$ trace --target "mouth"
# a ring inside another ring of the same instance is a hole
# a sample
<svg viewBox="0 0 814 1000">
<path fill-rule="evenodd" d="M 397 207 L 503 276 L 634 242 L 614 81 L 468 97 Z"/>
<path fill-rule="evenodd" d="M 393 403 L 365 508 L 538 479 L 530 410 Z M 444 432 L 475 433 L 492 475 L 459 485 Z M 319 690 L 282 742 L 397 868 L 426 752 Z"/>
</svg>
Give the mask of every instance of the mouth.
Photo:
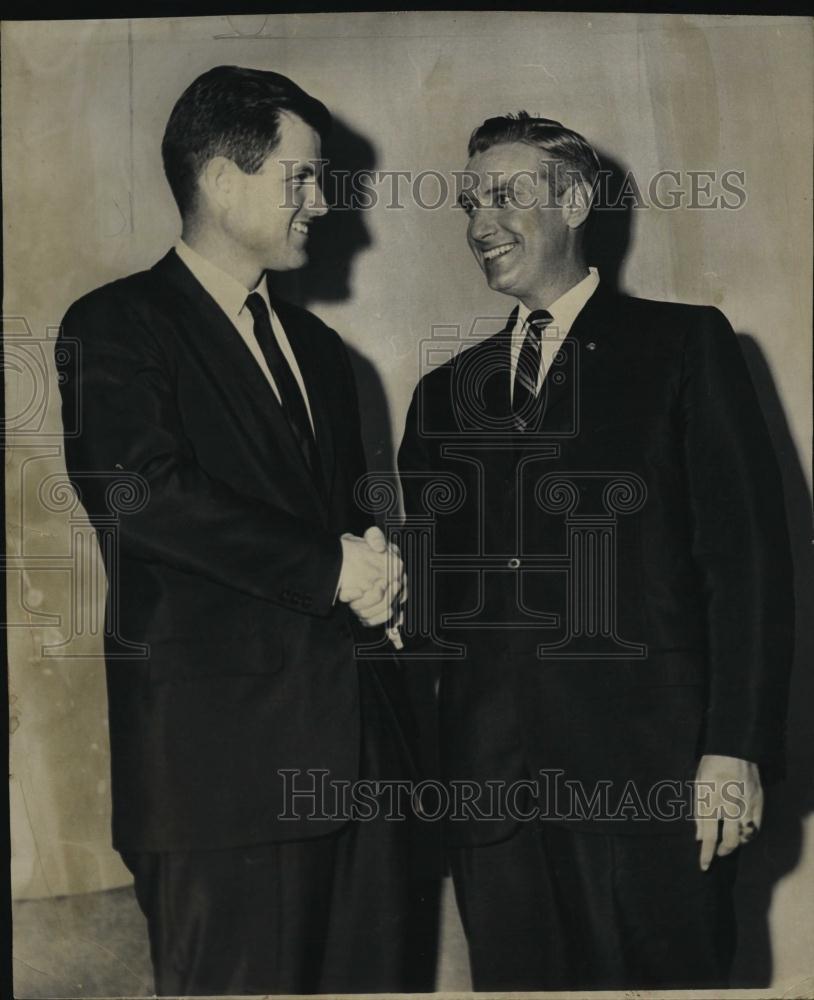
<svg viewBox="0 0 814 1000">
<path fill-rule="evenodd" d="M 309 231 L 308 226 L 306 223 L 299 221 L 294 221 L 291 225 L 292 230 L 301 234 L 307 236 Z"/>
<path fill-rule="evenodd" d="M 517 245 L 516 243 L 505 243 L 488 249 L 482 252 L 482 255 L 484 262 L 488 263 L 504 256 L 514 250 Z"/>
</svg>

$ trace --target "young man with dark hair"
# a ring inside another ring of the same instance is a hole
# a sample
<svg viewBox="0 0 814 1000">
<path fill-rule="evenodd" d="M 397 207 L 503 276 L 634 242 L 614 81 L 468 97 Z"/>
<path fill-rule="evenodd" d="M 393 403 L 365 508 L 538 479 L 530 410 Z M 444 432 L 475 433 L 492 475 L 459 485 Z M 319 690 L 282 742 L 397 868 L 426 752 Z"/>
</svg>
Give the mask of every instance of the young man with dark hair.
<svg viewBox="0 0 814 1000">
<path fill-rule="evenodd" d="M 400 558 L 354 501 L 354 487 L 365 471 L 357 398 L 347 353 L 338 335 L 310 313 L 272 296 L 264 272 L 299 268 L 306 262 L 309 229 L 326 211 L 318 180 L 322 137 L 331 126 L 327 110 L 287 78 L 271 72 L 219 65 L 194 81 L 177 102 L 163 138 L 163 164 L 182 216 L 182 239 L 156 266 L 92 291 L 69 308 L 61 337 L 79 346 L 62 372 L 63 405 L 81 414 L 81 434 L 66 439 L 66 467 L 99 535 L 109 581 L 106 646 L 115 845 L 134 874 L 137 898 L 146 916 L 159 995 L 395 991 L 414 987 L 408 918 L 410 890 L 406 823 L 350 821 L 329 790 L 334 783 L 412 775 L 398 720 L 405 709 L 395 670 L 355 659 L 357 625 L 366 639 L 388 619 L 403 584 Z M 141 643 L 146 655 L 123 659 Z"/>
</svg>

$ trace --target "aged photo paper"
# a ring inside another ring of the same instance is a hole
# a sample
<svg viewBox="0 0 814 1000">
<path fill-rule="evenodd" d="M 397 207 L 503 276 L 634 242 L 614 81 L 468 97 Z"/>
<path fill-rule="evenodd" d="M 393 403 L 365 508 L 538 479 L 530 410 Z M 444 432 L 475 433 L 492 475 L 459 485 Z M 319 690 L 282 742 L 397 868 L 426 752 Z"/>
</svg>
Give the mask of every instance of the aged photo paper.
<svg viewBox="0 0 814 1000">
<path fill-rule="evenodd" d="M 433 800 L 408 795 L 420 850 L 406 846 L 382 823 L 424 887 L 416 911 L 393 913 L 377 847 L 360 875 L 303 876 L 303 889 L 275 883 L 281 953 L 308 938 L 323 978 L 240 978 L 189 945 L 167 960 L 192 906 L 212 902 L 204 876 L 146 868 L 180 851 L 244 851 L 246 889 L 233 889 L 231 925 L 262 936 L 262 898 L 252 918 L 240 910 L 253 885 L 299 868 L 292 845 L 315 839 L 295 797 L 324 765 L 344 788 L 389 764 L 373 747 L 372 705 L 397 675 L 417 711 L 406 777 L 448 797 L 441 777 L 472 791 L 478 781 L 570 767 L 583 779 L 684 777 L 684 745 L 743 768 L 734 856 L 713 858 L 706 878 L 737 862 L 732 996 L 814 997 L 814 750 L 812 656 L 812 20 L 799 17 L 429 11 L 3 22 L 2 27 L 2 140 L 6 538 L 14 989 L 16 997 L 141 997 L 206 983 L 300 983 L 284 992 L 437 992 L 451 996 L 500 992 L 519 910 L 499 859 L 477 875 L 480 834 L 446 852 L 434 836 Z M 558 977 L 522 980 L 522 929 L 517 932 L 517 990 L 632 989 L 677 982 L 660 959 L 650 973 L 605 973 L 622 951 L 643 969 L 662 913 L 635 912 L 624 868 L 639 864 L 621 827 L 640 811 L 640 786 L 592 837 L 584 900 L 567 880 L 546 947 L 574 960 Z M 262 159 L 248 102 L 204 123 L 219 76 L 161 146 L 181 93 L 216 66 L 275 72 L 297 85 L 278 138 L 292 168 L 285 249 L 265 244 Z M 575 200 L 542 209 L 554 227 L 541 227 L 519 203 L 538 183 L 539 144 L 515 117 L 469 141 L 485 121 L 523 112 L 543 123 L 596 176 L 557 186 Z M 484 344 L 502 344 L 506 414 L 545 395 L 557 432 L 540 432 L 534 459 L 516 461 L 526 424 L 481 423 L 492 369 Z M 664 905 L 701 875 L 689 817 L 684 855 L 663 850 L 635 891 L 664 881 Z M 522 645 L 554 681 L 544 690 L 537 673 L 513 702 L 506 680 Z M 603 341 L 577 314 L 613 294 L 617 340 Z M 700 949 L 685 926 L 663 942 L 664 962 L 692 970 Z M 513 482 L 542 538 L 490 543 L 517 512 Z M 468 377 L 462 423 L 448 418 L 442 369 Z M 178 915 L 135 897 L 134 869 L 141 884 L 177 893 Z M 344 649 L 383 684 L 357 699 Z M 619 926 L 609 914 L 599 842 L 610 846 Z M 268 291 L 224 306 L 250 257 L 243 295 L 270 269 Z M 522 270 L 543 261 L 554 294 L 536 299 Z M 219 129 L 208 154 L 172 167 L 205 127 Z M 340 484 L 349 514 L 306 512 Z M 385 750 L 401 741 L 399 706 L 382 714 Z M 508 381 L 531 351 L 544 382 Z M 281 467 L 300 460 L 296 490 L 277 493 Z M 352 587 L 349 568 L 375 565 L 389 574 Z M 366 596 L 377 589 L 389 612 L 371 626 Z M 295 928 L 328 906 L 325 931 Z M 347 838 L 334 814 L 316 839 Z M 726 995 L 700 971 L 696 996 Z M 382 971 L 389 948 L 409 971 Z M 353 814 L 360 845 L 374 827 Z M 261 156 L 240 167 L 241 141 Z M 488 844 L 517 843 L 496 826 Z M 512 768 L 521 729 L 526 763 Z M 482 589 L 462 608 L 472 577 Z"/>
</svg>

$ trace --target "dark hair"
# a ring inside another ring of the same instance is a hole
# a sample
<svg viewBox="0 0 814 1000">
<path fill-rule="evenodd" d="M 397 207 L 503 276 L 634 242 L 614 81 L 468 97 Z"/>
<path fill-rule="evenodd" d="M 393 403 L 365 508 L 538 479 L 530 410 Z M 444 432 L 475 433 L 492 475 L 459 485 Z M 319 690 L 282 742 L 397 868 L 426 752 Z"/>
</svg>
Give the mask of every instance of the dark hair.
<svg viewBox="0 0 814 1000">
<path fill-rule="evenodd" d="M 217 66 L 204 73 L 190 84 L 175 104 L 167 124 L 162 143 L 162 156 L 166 176 L 183 218 L 194 208 L 198 175 L 209 160 L 220 155 L 232 159 L 245 173 L 255 173 L 279 142 L 279 112 L 288 112 L 298 115 L 324 138 L 330 130 L 331 118 L 327 109 L 288 78 L 274 72 L 233 66 Z"/>
<path fill-rule="evenodd" d="M 557 184 L 554 193 L 561 194 L 568 182 L 568 173 L 578 172 L 589 189 L 593 187 L 600 169 L 599 159 L 594 149 L 583 136 L 554 120 L 532 117 L 524 110 L 517 113 L 487 119 L 472 132 L 468 146 L 469 157 L 496 144 L 518 142 L 539 147 L 551 159 L 563 165 L 564 170 L 555 170 L 554 176 L 561 178 L 562 183 Z"/>
</svg>

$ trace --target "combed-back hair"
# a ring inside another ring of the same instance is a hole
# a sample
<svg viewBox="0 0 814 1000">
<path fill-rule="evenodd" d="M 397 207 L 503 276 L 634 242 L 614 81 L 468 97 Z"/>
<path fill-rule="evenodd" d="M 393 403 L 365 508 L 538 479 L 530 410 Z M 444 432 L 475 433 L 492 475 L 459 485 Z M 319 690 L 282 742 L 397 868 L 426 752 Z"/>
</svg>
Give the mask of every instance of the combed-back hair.
<svg viewBox="0 0 814 1000">
<path fill-rule="evenodd" d="M 546 158 L 556 161 L 558 167 L 550 181 L 555 185 L 555 194 L 561 194 L 569 182 L 569 176 L 578 173 L 590 191 L 594 185 L 600 170 L 600 161 L 594 149 L 582 135 L 551 119 L 530 116 L 526 111 L 520 111 L 515 114 L 489 118 L 472 132 L 468 146 L 469 158 L 479 152 L 483 152 L 496 144 L 517 142 L 538 147 L 546 153 Z"/>
</svg>

